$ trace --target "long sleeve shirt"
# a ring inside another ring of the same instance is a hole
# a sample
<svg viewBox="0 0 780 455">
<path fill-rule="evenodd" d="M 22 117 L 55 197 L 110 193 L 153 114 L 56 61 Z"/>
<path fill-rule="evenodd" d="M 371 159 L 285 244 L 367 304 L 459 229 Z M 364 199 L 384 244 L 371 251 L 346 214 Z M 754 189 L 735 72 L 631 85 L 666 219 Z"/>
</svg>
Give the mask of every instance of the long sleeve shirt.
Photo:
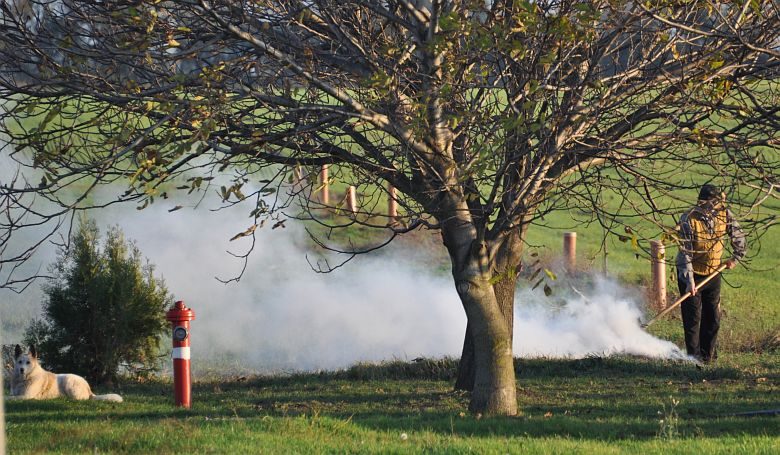
<svg viewBox="0 0 780 455">
<path fill-rule="evenodd" d="M 690 210 L 682 215 L 679 225 L 680 241 L 680 250 L 676 259 L 678 273 L 684 271 L 684 275 L 687 281 L 693 280 L 694 275 L 709 275 L 716 271 L 721 264 L 721 259 L 724 248 L 724 240 L 727 235 L 730 240 L 733 255 L 733 259 L 740 260 L 746 255 L 746 241 L 744 233 L 729 209 L 711 202 L 701 202 Z"/>
</svg>

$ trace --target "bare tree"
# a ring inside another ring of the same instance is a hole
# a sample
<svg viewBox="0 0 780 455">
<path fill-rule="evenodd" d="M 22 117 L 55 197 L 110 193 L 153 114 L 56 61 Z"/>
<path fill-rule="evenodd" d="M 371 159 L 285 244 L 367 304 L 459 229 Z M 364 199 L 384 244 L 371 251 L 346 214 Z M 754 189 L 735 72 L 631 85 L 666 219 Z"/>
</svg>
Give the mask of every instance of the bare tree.
<svg viewBox="0 0 780 455">
<path fill-rule="evenodd" d="M 752 226 L 770 226 L 776 216 L 761 205 L 778 206 L 778 5 L 773 1 L 519 1 L 448 0 L 127 1 L 31 0 L 2 2 L 0 53 L 3 134 L 11 148 L 5 152 L 28 171 L 1 183 L 9 233 L 27 223 L 61 220 L 68 212 L 120 201 L 135 201 L 141 208 L 177 190 L 191 191 L 206 187 L 211 176 L 229 170 L 237 174 L 232 186 L 218 190 L 227 205 L 243 199 L 256 200 L 248 236 L 267 218 L 284 213 L 340 228 L 356 223 L 387 230 L 389 238 L 420 226 L 439 230 L 452 264 L 453 280 L 469 321 L 459 384 L 473 390 L 470 410 L 485 414 L 513 415 L 517 412 L 511 318 L 527 228 L 550 211 L 584 208 L 613 231 L 628 225 L 638 240 L 674 233 L 671 215 L 686 205 L 684 192 L 712 179 L 727 188 L 743 220 Z M 299 166 L 314 168 L 327 164 L 340 179 L 376 194 L 388 183 L 398 189 L 402 227 L 391 227 L 368 206 L 348 221 L 324 215 L 311 180 L 284 186 Z M 127 190 L 106 202 L 89 202 L 84 196 L 94 189 L 118 184 Z M 47 201 L 50 212 L 40 212 L 31 204 L 33 197 Z M 22 256 L 2 259 L 14 265 Z"/>
</svg>

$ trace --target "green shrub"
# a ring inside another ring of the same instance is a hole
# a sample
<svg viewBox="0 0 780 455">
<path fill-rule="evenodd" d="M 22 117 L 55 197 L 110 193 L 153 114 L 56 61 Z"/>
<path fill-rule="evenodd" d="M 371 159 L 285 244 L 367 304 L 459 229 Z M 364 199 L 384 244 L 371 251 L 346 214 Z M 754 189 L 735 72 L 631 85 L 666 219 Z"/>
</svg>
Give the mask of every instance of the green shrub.
<svg viewBox="0 0 780 455">
<path fill-rule="evenodd" d="M 141 253 L 134 243 L 125 241 L 122 231 L 117 227 L 110 228 L 100 246 L 100 233 L 94 221 L 83 219 L 71 239 L 69 247 L 62 247 L 55 262 L 51 267 L 52 276 L 44 288 L 43 318 L 32 322 L 25 332 L 25 343 L 36 345 L 46 368 L 59 372 L 77 373 L 96 383 L 114 382 L 120 368 L 125 368 L 134 375 L 151 374 L 159 365 L 160 336 L 166 326 L 164 310 L 172 300 L 162 280 L 153 276 L 154 267 L 150 264 L 142 262 Z"/>
</svg>

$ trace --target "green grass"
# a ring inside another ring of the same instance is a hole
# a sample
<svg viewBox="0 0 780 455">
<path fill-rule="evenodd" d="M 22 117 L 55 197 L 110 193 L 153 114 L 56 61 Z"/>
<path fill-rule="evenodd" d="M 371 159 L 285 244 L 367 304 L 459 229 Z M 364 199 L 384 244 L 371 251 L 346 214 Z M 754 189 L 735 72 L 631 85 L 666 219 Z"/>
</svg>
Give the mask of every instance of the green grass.
<svg viewBox="0 0 780 455">
<path fill-rule="evenodd" d="M 122 404 L 61 401 L 7 402 L 8 447 L 10 453 L 93 453 L 97 452 L 160 453 L 184 452 L 197 453 L 549 453 L 688 453 L 711 451 L 717 453 L 772 453 L 780 443 L 779 417 L 739 417 L 732 415 L 743 411 L 780 408 L 778 378 L 779 356 L 740 355 L 723 359 L 717 366 L 698 369 L 691 364 L 623 357 L 574 360 L 539 359 L 518 361 L 518 396 L 522 414 L 515 418 L 482 419 L 465 413 L 468 395 L 452 391 L 450 376 L 454 370 L 454 361 L 355 367 L 343 372 L 199 382 L 195 384 L 192 410 L 174 409 L 170 383 L 124 384 Z"/>
</svg>

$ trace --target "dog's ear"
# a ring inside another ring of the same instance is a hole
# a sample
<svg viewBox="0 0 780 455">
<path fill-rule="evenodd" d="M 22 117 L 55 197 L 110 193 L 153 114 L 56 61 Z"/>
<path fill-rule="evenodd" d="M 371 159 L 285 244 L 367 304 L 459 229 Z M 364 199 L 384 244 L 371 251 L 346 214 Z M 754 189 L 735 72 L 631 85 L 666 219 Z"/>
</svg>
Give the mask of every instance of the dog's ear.
<svg viewBox="0 0 780 455">
<path fill-rule="evenodd" d="M 37 353 L 36 349 L 34 345 L 30 345 L 29 350 L 31 357 L 36 358 L 37 358 Z"/>
<path fill-rule="evenodd" d="M 22 354 L 22 349 L 20 345 L 16 343 L 14 351 L 14 356 L 15 358 L 19 358 Z"/>
</svg>

